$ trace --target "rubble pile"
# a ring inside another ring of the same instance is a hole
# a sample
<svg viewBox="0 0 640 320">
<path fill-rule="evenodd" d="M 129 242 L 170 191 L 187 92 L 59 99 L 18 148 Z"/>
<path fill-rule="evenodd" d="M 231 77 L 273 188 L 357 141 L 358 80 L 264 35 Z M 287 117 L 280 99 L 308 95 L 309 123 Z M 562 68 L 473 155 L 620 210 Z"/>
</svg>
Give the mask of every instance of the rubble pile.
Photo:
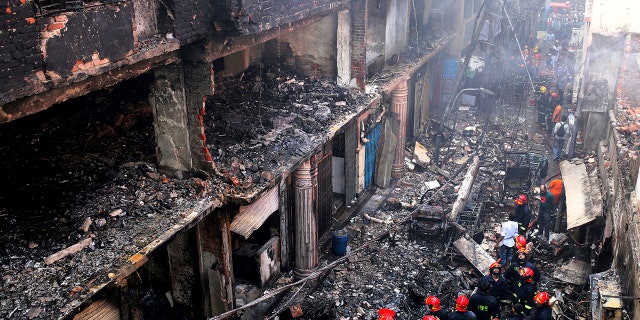
<svg viewBox="0 0 640 320">
<path fill-rule="evenodd" d="M 78 99 L 64 105 L 65 109 L 55 108 L 0 126 L 0 153 L 3 163 L 0 191 L 0 263 L 2 270 L 2 284 L 0 288 L 0 318 L 51 319 L 77 306 L 99 286 L 104 283 L 127 262 L 126 258 L 138 252 L 183 218 L 185 213 L 201 199 L 205 191 L 214 195 L 219 191 L 197 178 L 181 180 L 168 178 L 156 171 L 152 114 L 145 90 L 133 90 L 144 85 L 143 81 L 135 84 L 125 84 Z"/>
<path fill-rule="evenodd" d="M 291 165 L 291 161 L 306 155 L 322 141 L 326 140 L 330 130 L 335 123 L 346 120 L 348 115 L 352 115 L 362 106 L 366 105 L 366 96 L 335 85 L 335 80 L 322 78 L 317 79 L 301 76 L 289 67 L 281 65 L 261 65 L 251 67 L 241 75 L 225 77 L 218 80 L 216 94 L 208 102 L 205 120 L 207 140 L 214 161 L 226 177 L 234 177 L 247 185 L 253 183 L 258 184 L 268 182 L 260 174 L 264 172 L 276 172 Z"/>
</svg>

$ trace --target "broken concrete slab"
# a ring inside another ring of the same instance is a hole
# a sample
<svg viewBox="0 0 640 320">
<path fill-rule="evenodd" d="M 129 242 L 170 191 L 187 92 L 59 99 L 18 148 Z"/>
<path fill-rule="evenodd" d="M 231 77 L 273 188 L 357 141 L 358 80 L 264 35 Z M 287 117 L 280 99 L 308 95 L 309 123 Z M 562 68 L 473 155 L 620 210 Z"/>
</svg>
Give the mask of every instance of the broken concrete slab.
<svg viewBox="0 0 640 320">
<path fill-rule="evenodd" d="M 478 244 L 472 239 L 468 238 L 468 235 L 464 235 L 466 236 L 460 238 L 453 242 L 454 247 L 481 273 L 485 273 L 489 270 L 489 266 L 497 260 L 493 257 Z"/>
<path fill-rule="evenodd" d="M 414 147 L 414 155 L 413 162 L 418 165 L 424 168 L 428 168 L 427 167 L 431 162 L 431 160 L 428 154 L 428 151 L 426 147 L 421 144 L 417 141 L 416 140 Z"/>
<path fill-rule="evenodd" d="M 619 274 L 618 274 L 617 270 L 611 269 L 604 272 L 589 275 L 591 291 L 591 309 L 592 319 L 598 320 L 603 319 L 608 319 L 617 320 L 622 319 L 622 301 L 620 297 L 622 296 L 622 288 Z"/>
<path fill-rule="evenodd" d="M 602 200 L 593 197 L 590 187 L 594 179 L 587 174 L 586 167 L 582 161 L 577 162 L 563 161 L 559 164 L 565 189 L 567 214 L 567 230 L 584 225 L 591 222 L 602 215 Z"/>
<path fill-rule="evenodd" d="M 579 260 L 573 257 L 569 262 L 561 266 L 557 267 L 553 275 L 554 278 L 568 283 L 580 286 L 584 284 L 587 280 L 588 276 L 591 272 L 591 267 L 589 263 L 584 261 Z"/>
</svg>

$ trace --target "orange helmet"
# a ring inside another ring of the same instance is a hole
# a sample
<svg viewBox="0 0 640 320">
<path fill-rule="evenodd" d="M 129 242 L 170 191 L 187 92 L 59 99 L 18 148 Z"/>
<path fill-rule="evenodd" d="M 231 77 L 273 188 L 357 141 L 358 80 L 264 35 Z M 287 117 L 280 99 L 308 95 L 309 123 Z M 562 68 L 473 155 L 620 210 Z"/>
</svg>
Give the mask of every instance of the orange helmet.
<svg viewBox="0 0 640 320">
<path fill-rule="evenodd" d="M 520 274 L 523 279 L 527 282 L 531 282 L 533 281 L 534 271 L 530 268 L 526 267 L 524 268 L 520 268 L 519 271 Z"/>
<path fill-rule="evenodd" d="M 441 310 L 440 303 L 440 299 L 435 296 L 428 296 L 425 300 L 425 304 L 429 307 L 430 311 L 434 312 L 437 311 Z"/>
<path fill-rule="evenodd" d="M 461 295 L 456 299 L 455 310 L 458 311 L 462 312 L 466 312 L 468 307 L 469 301 L 469 300 L 466 295 Z"/>
<path fill-rule="evenodd" d="M 534 299 L 535 302 L 540 304 L 543 305 L 547 304 L 550 299 L 550 295 L 546 292 L 543 291 L 535 295 L 533 299 Z"/>
<path fill-rule="evenodd" d="M 521 235 L 518 235 L 515 240 L 515 244 L 518 250 L 523 249 L 527 250 L 526 249 L 527 242 L 525 237 Z"/>
<path fill-rule="evenodd" d="M 551 92 L 551 97 L 554 98 L 558 98 L 559 94 L 557 92 L 553 92 L 552 94 Z"/>
<path fill-rule="evenodd" d="M 493 269 L 494 268 L 498 268 L 502 269 L 502 265 L 500 264 L 500 260 L 502 259 L 498 259 L 498 260 L 494 262 L 490 265 L 489 270 Z"/>
<path fill-rule="evenodd" d="M 427 315 L 423 317 L 422 320 L 438 320 L 438 318 L 432 315 Z"/>
<path fill-rule="evenodd" d="M 518 205 L 522 205 L 526 203 L 527 201 L 527 196 L 524 194 L 519 194 L 515 200 L 515 203 Z"/>
<path fill-rule="evenodd" d="M 385 308 L 383 308 L 378 311 L 379 316 L 378 319 L 379 320 L 393 320 L 395 316 L 395 312 L 393 310 Z"/>
</svg>

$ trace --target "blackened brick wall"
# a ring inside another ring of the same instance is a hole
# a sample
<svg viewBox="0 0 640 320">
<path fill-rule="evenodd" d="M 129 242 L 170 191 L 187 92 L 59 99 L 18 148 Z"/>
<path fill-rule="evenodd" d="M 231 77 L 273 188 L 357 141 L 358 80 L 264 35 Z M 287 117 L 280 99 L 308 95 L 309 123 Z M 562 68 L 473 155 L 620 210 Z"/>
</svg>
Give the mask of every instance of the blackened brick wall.
<svg viewBox="0 0 640 320">
<path fill-rule="evenodd" d="M 196 39 L 201 38 L 214 30 L 213 15 L 213 8 L 212 3 L 215 1 L 197 0 L 173 0 L 174 7 L 175 29 L 175 36 L 183 44 L 189 43 Z"/>
<path fill-rule="evenodd" d="M 35 22 L 33 6 L 31 2 L 16 0 L 2 1 L 0 16 L 0 105 L 1 105 L 13 100 L 12 96 L 21 95 L 16 92 L 24 90 L 28 87 L 29 83 L 25 79 L 33 75 L 43 68 L 43 62 L 39 47 L 40 37 Z"/>
</svg>

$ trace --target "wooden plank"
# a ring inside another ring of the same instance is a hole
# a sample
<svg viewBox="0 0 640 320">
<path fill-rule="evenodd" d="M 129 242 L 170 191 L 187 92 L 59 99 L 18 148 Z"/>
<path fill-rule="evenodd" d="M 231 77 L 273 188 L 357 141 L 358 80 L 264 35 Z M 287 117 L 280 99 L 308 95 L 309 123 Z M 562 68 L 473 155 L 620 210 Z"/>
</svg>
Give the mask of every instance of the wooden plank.
<svg viewBox="0 0 640 320">
<path fill-rule="evenodd" d="M 480 272 L 484 274 L 484 273 L 488 272 L 490 265 L 497 260 L 493 257 L 478 244 L 474 240 L 470 239 L 469 239 L 467 235 L 458 239 L 453 242 L 454 247 Z"/>
</svg>

